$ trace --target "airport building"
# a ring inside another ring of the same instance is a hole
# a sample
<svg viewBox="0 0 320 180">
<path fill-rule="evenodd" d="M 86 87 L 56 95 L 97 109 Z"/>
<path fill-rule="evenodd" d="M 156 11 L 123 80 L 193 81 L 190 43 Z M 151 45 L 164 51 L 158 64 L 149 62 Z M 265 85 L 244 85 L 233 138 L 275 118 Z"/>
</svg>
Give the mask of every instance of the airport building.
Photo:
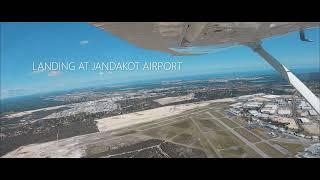
<svg viewBox="0 0 320 180">
<path fill-rule="evenodd" d="M 269 115 L 275 114 L 276 114 L 276 113 L 278 106 L 279 105 L 273 104 L 266 104 L 261 110 L 262 113 L 271 114 Z"/>
<path fill-rule="evenodd" d="M 278 109 L 278 114 L 282 116 L 290 116 L 291 114 L 291 110 L 288 108 L 281 108 L 283 109 Z"/>
<path fill-rule="evenodd" d="M 315 110 L 310 110 L 308 111 L 310 116 L 317 116 L 317 114 Z"/>
<path fill-rule="evenodd" d="M 312 109 L 310 105 L 308 105 L 310 104 L 305 101 L 303 99 L 298 106 L 299 109 L 304 110 L 311 110 Z"/>
<path fill-rule="evenodd" d="M 264 104 L 261 102 L 248 102 L 244 104 L 243 103 L 243 107 L 249 109 L 258 109 Z"/>
<path fill-rule="evenodd" d="M 308 118 L 300 117 L 302 118 L 298 118 L 299 122 L 299 123 L 303 124 L 308 123 L 310 123 L 310 120 Z"/>
<path fill-rule="evenodd" d="M 241 98 L 238 98 L 238 102 L 230 105 L 229 112 L 234 115 L 239 116 L 244 116 L 248 117 L 255 122 L 262 126 L 269 124 L 271 129 L 277 128 L 277 131 L 280 127 L 284 130 L 280 132 L 291 133 L 298 136 L 299 135 L 294 133 L 301 128 L 310 134 L 306 135 L 301 133 L 300 132 L 299 137 L 314 139 L 313 136 L 318 137 L 320 134 L 319 129 L 315 120 L 319 119 L 316 112 L 312 108 L 306 101 L 298 97 L 292 98 L 292 96 L 278 95 L 267 95 L 263 94 L 260 96 L 256 95 L 251 95 L 241 96 Z M 286 130 L 277 124 L 285 126 L 289 129 Z M 295 105 L 292 103 L 295 102 Z"/>
</svg>

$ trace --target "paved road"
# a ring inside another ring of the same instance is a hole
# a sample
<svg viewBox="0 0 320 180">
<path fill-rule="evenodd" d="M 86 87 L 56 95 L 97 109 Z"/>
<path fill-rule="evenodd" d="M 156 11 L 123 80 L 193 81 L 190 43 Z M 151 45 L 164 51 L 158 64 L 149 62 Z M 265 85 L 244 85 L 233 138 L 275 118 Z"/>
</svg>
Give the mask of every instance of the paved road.
<svg viewBox="0 0 320 180">
<path fill-rule="evenodd" d="M 252 144 L 256 144 L 262 142 L 263 142 L 267 144 L 280 152 L 285 155 L 291 154 L 287 152 L 287 150 L 279 146 L 276 146 L 269 142 L 269 140 L 275 139 L 273 138 L 266 140 L 254 134 L 253 132 L 249 131 L 247 131 L 251 134 L 259 139 L 260 139 L 260 141 Z M 244 126 L 239 123 L 228 118 L 231 121 L 243 128 L 246 129 Z M 216 112 L 219 114 L 223 116 L 224 118 L 225 116 L 219 112 Z"/>
<path fill-rule="evenodd" d="M 221 124 L 233 134 L 236 136 L 250 147 L 254 150 L 260 155 L 265 158 L 270 158 L 270 156 L 269 156 L 262 151 L 253 144 L 250 142 L 245 138 L 235 131 L 230 127 L 223 122 L 221 121 L 209 112 L 206 113 L 208 114 L 217 121 Z"/>
<path fill-rule="evenodd" d="M 219 158 L 222 158 L 221 154 L 217 151 L 217 149 L 210 141 L 205 134 L 203 134 L 199 126 L 194 120 L 192 117 L 190 118 L 198 130 L 201 135 L 205 138 L 207 142 L 211 147 L 212 150 L 213 148 L 213 150 L 217 155 Z"/>
</svg>

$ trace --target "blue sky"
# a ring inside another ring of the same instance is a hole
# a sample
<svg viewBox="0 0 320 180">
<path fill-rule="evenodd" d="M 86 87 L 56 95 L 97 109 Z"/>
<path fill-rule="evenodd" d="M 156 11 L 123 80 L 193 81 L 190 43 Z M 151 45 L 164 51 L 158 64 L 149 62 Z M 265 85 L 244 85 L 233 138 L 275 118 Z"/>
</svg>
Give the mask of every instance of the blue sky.
<svg viewBox="0 0 320 180">
<path fill-rule="evenodd" d="M 87 23 L 54 23 L 1 23 L 1 98 L 44 92 L 96 85 L 119 83 L 140 80 L 212 73 L 221 73 L 232 72 L 251 71 L 259 69 L 264 70 L 272 70 L 272 68 L 257 55 L 251 51 L 246 47 L 238 46 L 214 53 L 200 56 L 180 56 L 174 57 L 168 54 L 139 48 L 119 38 L 94 27 Z M 79 71 L 54 73 L 46 72 L 32 73 L 32 62 L 57 61 L 89 61 L 96 62 L 101 60 L 105 61 L 111 59 L 114 61 L 137 61 L 141 62 L 162 61 L 183 62 L 181 70 L 169 72 L 161 71 L 146 72 L 138 71 L 131 72 L 127 71 L 118 71 L 110 73 L 100 73 L 96 71 L 83 72 Z M 314 40 L 312 43 L 300 42 L 298 32 L 290 33 L 286 35 L 265 40 L 263 44 L 266 49 L 290 69 L 305 68 L 312 68 L 319 71 L 319 28 L 306 30 L 306 34 L 308 38 Z"/>
</svg>

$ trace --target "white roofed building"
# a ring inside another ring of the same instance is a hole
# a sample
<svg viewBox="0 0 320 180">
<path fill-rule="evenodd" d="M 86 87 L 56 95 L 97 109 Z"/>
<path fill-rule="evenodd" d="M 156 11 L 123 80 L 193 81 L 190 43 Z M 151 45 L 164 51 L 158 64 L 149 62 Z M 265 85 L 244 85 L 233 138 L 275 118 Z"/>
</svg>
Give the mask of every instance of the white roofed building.
<svg viewBox="0 0 320 180">
<path fill-rule="evenodd" d="M 231 103 L 230 107 L 237 108 L 241 108 L 242 107 L 242 103 L 240 102 L 232 104 Z"/>
<path fill-rule="evenodd" d="M 263 104 L 262 102 L 248 102 L 244 104 L 243 103 L 243 107 L 249 109 L 256 109 L 260 108 Z"/>
<path fill-rule="evenodd" d="M 273 99 L 281 97 L 278 95 L 266 95 L 262 97 L 270 99 Z"/>
<path fill-rule="evenodd" d="M 315 110 L 310 110 L 308 111 L 310 116 L 317 116 L 317 114 Z"/>
<path fill-rule="evenodd" d="M 298 122 L 303 123 L 310 123 L 310 120 L 307 118 L 302 117 L 297 119 L 300 121 Z"/>
<path fill-rule="evenodd" d="M 277 110 L 278 106 L 275 104 L 267 104 L 261 109 L 261 113 L 271 114 L 275 114 Z"/>
<path fill-rule="evenodd" d="M 278 112 L 279 115 L 287 116 L 291 115 L 291 110 L 287 108 L 282 108 L 284 109 L 279 109 Z"/>
<path fill-rule="evenodd" d="M 310 104 L 303 100 L 302 100 L 298 106 L 299 109 L 306 110 L 311 110 L 312 109 L 310 105 Z"/>
</svg>

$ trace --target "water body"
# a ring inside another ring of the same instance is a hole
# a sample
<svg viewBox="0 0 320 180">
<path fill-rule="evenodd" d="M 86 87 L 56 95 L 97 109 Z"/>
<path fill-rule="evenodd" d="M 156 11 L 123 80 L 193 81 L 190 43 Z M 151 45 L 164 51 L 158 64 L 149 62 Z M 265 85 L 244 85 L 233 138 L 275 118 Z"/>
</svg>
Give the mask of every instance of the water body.
<svg viewBox="0 0 320 180">
<path fill-rule="evenodd" d="M 266 83 L 273 82 L 276 80 L 255 80 L 251 81 L 248 82 L 252 83 Z"/>
</svg>

